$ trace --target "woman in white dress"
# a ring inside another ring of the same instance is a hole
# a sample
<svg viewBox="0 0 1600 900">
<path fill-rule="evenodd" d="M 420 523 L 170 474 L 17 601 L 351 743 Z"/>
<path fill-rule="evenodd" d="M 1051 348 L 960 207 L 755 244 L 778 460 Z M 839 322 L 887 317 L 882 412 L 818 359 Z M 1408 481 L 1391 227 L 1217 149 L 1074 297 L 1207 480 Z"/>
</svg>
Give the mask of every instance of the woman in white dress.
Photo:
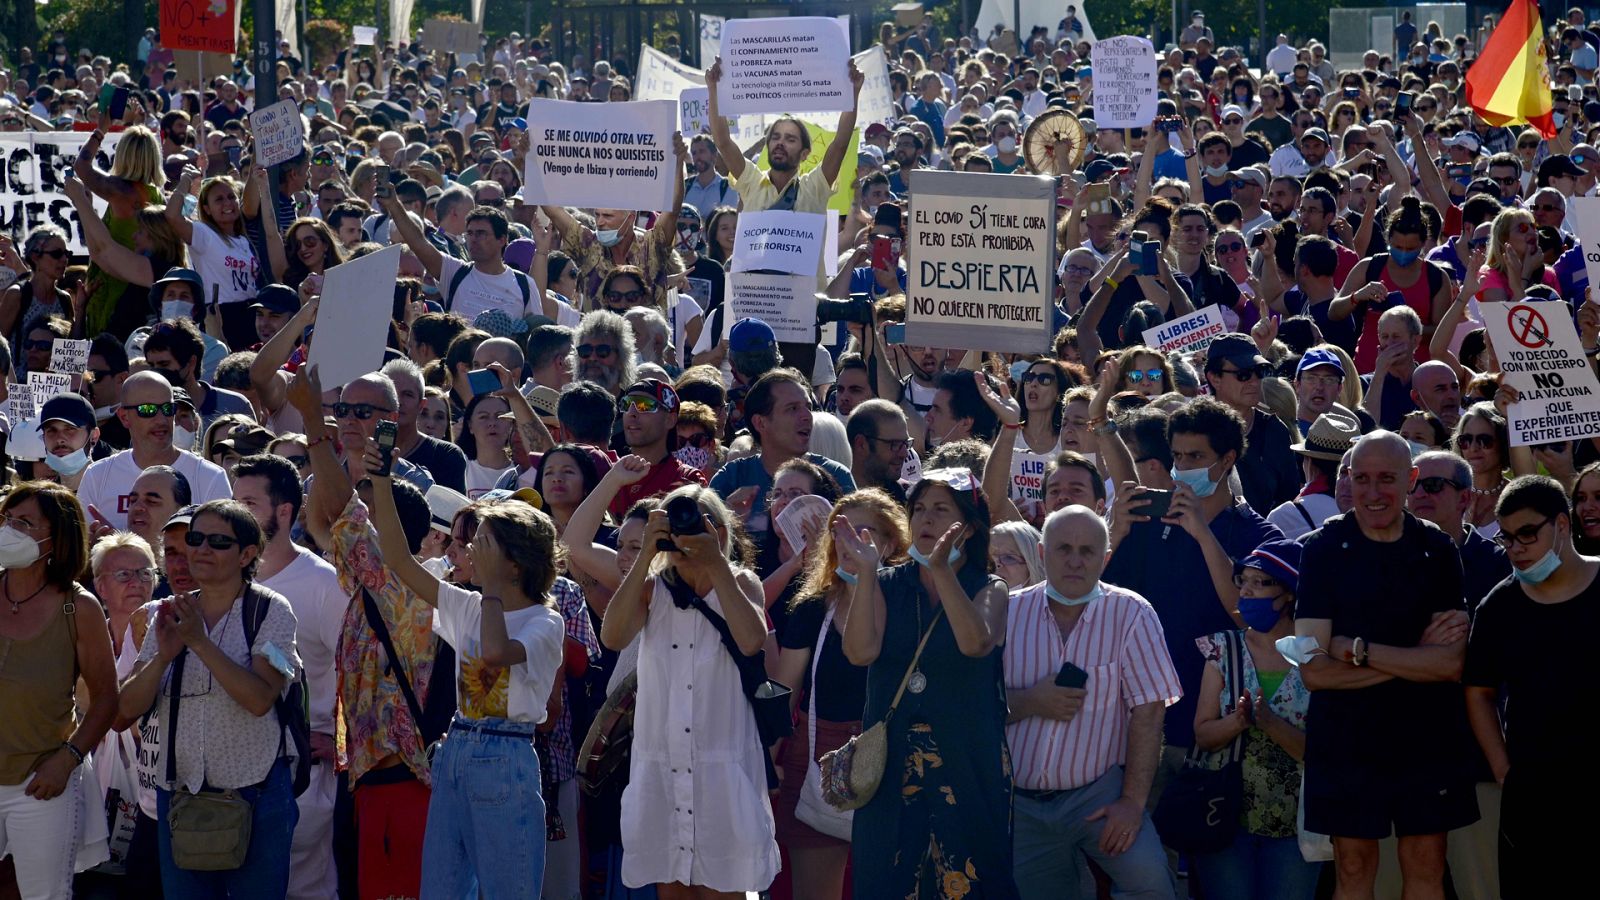
<svg viewBox="0 0 1600 900">
<path fill-rule="evenodd" d="M 765 774 L 765 752 L 731 652 L 704 610 L 723 618 L 739 651 L 749 657 L 761 653 L 768 636 L 760 580 L 740 563 L 748 555 L 748 544 L 727 506 L 708 488 L 692 485 L 673 491 L 647 519 L 641 554 L 607 607 L 600 638 L 608 647 L 620 651 L 640 632 L 638 692 L 629 785 L 622 798 L 623 882 L 631 888 L 655 883 L 660 900 L 735 898 L 767 888 L 780 868 Z M 669 526 L 671 509 L 690 511 Z M 700 512 L 697 522 L 687 506 L 692 503 Z"/>
</svg>

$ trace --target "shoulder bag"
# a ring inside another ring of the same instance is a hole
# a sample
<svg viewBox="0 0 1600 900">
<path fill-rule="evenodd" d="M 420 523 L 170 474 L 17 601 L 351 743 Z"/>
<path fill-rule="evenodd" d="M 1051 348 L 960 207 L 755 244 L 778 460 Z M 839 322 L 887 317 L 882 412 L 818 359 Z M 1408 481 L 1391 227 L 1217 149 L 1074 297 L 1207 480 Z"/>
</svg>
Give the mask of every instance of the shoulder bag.
<svg viewBox="0 0 1600 900">
<path fill-rule="evenodd" d="M 817 674 L 821 657 L 835 611 L 834 607 L 829 607 L 825 615 L 811 664 L 812 677 L 808 701 L 808 735 L 805 777 L 798 797 L 795 815 L 798 820 L 821 833 L 846 841 L 852 840 L 853 811 L 831 806 L 823 796 L 821 769 L 814 760 L 816 753 L 816 708 Z"/>
<path fill-rule="evenodd" d="M 883 719 L 859 735 L 852 738 L 843 746 L 823 756 L 820 763 L 821 790 L 828 804 L 839 810 L 856 810 L 870 802 L 881 782 L 887 762 L 887 728 L 933 632 L 944 612 L 942 605 L 923 635 Z"/>
<path fill-rule="evenodd" d="M 1192 747 L 1183 767 L 1162 792 L 1152 819 L 1163 844 L 1184 853 L 1209 853 L 1226 849 L 1234 839 L 1238 830 L 1243 798 L 1241 761 L 1245 732 L 1241 732 L 1226 750 L 1211 752 Z M 1244 647 L 1241 632 L 1225 631 L 1226 650 L 1223 691 L 1229 700 L 1223 714 L 1232 713 L 1242 688 Z"/>
<path fill-rule="evenodd" d="M 608 695 L 592 722 L 577 756 L 577 774 L 580 788 L 591 797 L 601 796 L 618 772 L 626 779 L 628 773 L 628 763 L 633 736 L 634 714 L 637 697 L 638 677 L 636 671 L 627 675 L 614 691 Z"/>
<path fill-rule="evenodd" d="M 225 871 L 239 868 L 246 858 L 251 840 L 253 817 L 253 805 L 237 791 L 204 789 L 195 793 L 177 784 L 175 759 L 177 750 L 176 729 L 184 668 L 189 651 L 185 649 L 179 653 L 171 668 L 166 747 L 166 779 L 172 786 L 167 821 L 170 834 L 170 850 L 175 867 L 191 871 Z"/>
</svg>

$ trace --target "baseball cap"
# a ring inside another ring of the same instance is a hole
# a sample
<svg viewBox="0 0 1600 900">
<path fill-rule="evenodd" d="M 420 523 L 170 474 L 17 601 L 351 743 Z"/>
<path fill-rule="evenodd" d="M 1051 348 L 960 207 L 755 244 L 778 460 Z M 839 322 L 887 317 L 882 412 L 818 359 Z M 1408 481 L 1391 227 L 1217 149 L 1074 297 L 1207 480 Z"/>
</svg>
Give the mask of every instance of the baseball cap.
<svg viewBox="0 0 1600 900">
<path fill-rule="evenodd" d="M 1249 181 L 1264 190 L 1268 185 L 1267 177 L 1260 169 L 1252 167 L 1248 167 L 1243 169 L 1231 171 L 1229 174 L 1229 178 Z"/>
<path fill-rule="evenodd" d="M 1321 366 L 1330 366 L 1336 369 L 1342 378 L 1346 374 L 1342 361 L 1332 351 L 1322 348 L 1313 348 L 1306 351 L 1300 360 L 1296 368 L 1296 377 L 1310 369 Z"/>
<path fill-rule="evenodd" d="M 667 411 L 677 410 L 679 403 L 679 399 L 673 387 L 665 382 L 651 378 L 638 380 L 622 393 L 622 397 L 634 394 L 639 394 L 654 397 L 662 408 Z"/>
<path fill-rule="evenodd" d="M 188 406 L 192 410 L 197 410 L 196 405 L 185 388 L 174 386 L 172 388 L 173 402 L 178 405 Z"/>
<path fill-rule="evenodd" d="M 1237 115 L 1243 118 L 1248 118 L 1244 108 L 1236 104 L 1230 104 L 1223 107 L 1221 111 L 1221 117 L 1224 119 L 1231 115 Z"/>
<path fill-rule="evenodd" d="M 300 302 L 297 292 L 286 285 L 274 283 L 262 287 L 258 293 L 250 308 L 263 308 L 273 312 L 292 314 L 298 312 L 300 308 Z"/>
<path fill-rule="evenodd" d="M 1463 131 L 1453 136 L 1439 141 L 1442 147 L 1462 147 L 1473 153 L 1478 152 L 1481 147 L 1481 142 L 1477 135 L 1470 131 Z"/>
<path fill-rule="evenodd" d="M 1536 177 L 1541 181 L 1556 177 L 1581 177 L 1587 174 L 1568 154 L 1557 154 L 1549 157 L 1539 164 Z"/>
<path fill-rule="evenodd" d="M 1238 563 L 1240 569 L 1255 568 L 1282 584 L 1288 593 L 1297 593 L 1299 572 L 1303 547 L 1299 542 L 1288 540 L 1274 540 L 1263 543 Z"/>
<path fill-rule="evenodd" d="M 730 330 L 728 339 L 730 352 L 754 352 L 773 348 L 777 343 L 775 333 L 767 323 L 757 318 L 744 318 L 737 321 Z"/>
<path fill-rule="evenodd" d="M 53 421 L 63 421 L 82 429 L 91 429 L 97 424 L 93 406 L 78 393 L 60 393 L 44 403 L 37 417 L 38 428 L 42 431 L 43 424 Z"/>
<path fill-rule="evenodd" d="M 1114 164 L 1103 158 L 1090 162 L 1084 169 L 1085 182 L 1093 183 L 1101 180 L 1114 172 L 1116 168 Z"/>
<path fill-rule="evenodd" d="M 1243 369 L 1252 369 L 1271 365 L 1268 361 L 1261 355 L 1253 339 L 1248 336 L 1237 333 L 1226 333 L 1213 340 L 1207 349 L 1206 367 L 1209 372 L 1219 370 L 1223 362 L 1230 362 Z"/>
<path fill-rule="evenodd" d="M 1303 132 L 1300 139 L 1302 143 L 1307 140 L 1319 140 L 1326 144 L 1330 144 L 1331 142 L 1326 131 L 1319 127 L 1312 127 Z"/>
<path fill-rule="evenodd" d="M 880 122 L 875 122 L 865 127 L 864 136 L 868 141 L 880 134 L 889 134 L 889 128 Z"/>
<path fill-rule="evenodd" d="M 187 528 L 191 523 L 194 515 L 198 509 L 198 505 L 194 504 L 190 504 L 183 507 L 174 513 L 164 524 L 162 530 L 181 525 Z"/>
</svg>

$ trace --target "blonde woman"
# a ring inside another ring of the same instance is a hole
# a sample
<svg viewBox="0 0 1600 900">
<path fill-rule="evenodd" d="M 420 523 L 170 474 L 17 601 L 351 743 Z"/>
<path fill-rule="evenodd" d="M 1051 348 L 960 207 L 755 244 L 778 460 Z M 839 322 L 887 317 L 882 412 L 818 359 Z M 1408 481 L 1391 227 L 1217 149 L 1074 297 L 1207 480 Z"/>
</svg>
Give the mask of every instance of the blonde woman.
<svg viewBox="0 0 1600 900">
<path fill-rule="evenodd" d="M 258 342 L 251 303 L 260 285 L 260 263 L 245 230 L 244 207 L 255 205 L 252 200 L 266 193 L 266 173 L 262 168 L 253 169 L 241 200 L 241 184 L 223 175 L 204 180 L 198 198 L 198 221 L 191 221 L 183 214 L 183 200 L 200 171 L 187 166 L 167 203 L 164 214 L 176 233 L 190 248 L 193 268 L 199 273 L 207 291 L 202 302 L 219 307 L 228 346 L 241 350 Z M 259 205 L 265 228 L 271 235 L 277 232 L 275 204 L 269 201 Z M 266 241 L 276 269 L 283 249 L 281 241 Z"/>
<path fill-rule="evenodd" d="M 1041 532 L 1031 524 L 1017 519 L 996 524 L 991 531 L 989 556 L 993 573 L 1006 581 L 1008 589 L 1013 591 L 1042 582 L 1045 578 Z"/>
<path fill-rule="evenodd" d="M 95 215 L 89 190 L 84 182 L 70 176 L 64 183 L 64 190 L 79 216 L 92 264 L 90 282 L 94 284 L 95 271 L 123 286 L 119 299 L 108 309 L 96 305 L 97 293 L 91 295 L 85 325 L 86 335 L 108 331 L 124 339 L 136 329 L 149 323 L 153 311 L 147 290 L 171 268 L 188 266 L 188 249 L 167 218 L 163 205 L 149 205 L 137 211 L 134 218 L 135 228 L 126 244 L 118 240 L 107 223 Z"/>
<path fill-rule="evenodd" d="M 125 248 L 134 249 L 135 234 L 140 228 L 139 213 L 147 206 L 161 203 L 165 179 L 160 143 L 150 129 L 135 125 L 120 134 L 109 174 L 100 171 L 94 163 L 110 121 L 103 115 L 98 126 L 80 150 L 73 164 L 73 172 L 89 190 L 109 205 L 104 216 L 96 216 L 108 231 L 111 240 Z M 106 329 L 128 286 L 127 282 L 101 268 L 98 256 L 92 253 L 88 283 L 91 287 L 86 314 L 86 334 L 97 334 Z"/>
<path fill-rule="evenodd" d="M 1480 272 L 1479 302 L 1523 301 L 1529 286 L 1543 284 L 1559 293 L 1559 286 L 1553 271 L 1544 265 L 1544 259 L 1538 245 L 1537 226 L 1531 213 L 1522 209 L 1506 209 L 1498 214 L 1491 225 L 1489 245 L 1484 265 Z"/>
</svg>

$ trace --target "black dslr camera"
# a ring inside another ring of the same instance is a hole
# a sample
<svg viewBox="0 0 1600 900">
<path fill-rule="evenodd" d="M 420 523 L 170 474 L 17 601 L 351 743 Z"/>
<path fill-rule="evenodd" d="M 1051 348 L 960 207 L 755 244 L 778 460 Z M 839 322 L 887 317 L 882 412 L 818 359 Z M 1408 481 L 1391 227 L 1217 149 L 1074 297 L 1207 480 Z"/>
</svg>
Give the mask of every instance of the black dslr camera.
<svg viewBox="0 0 1600 900">
<path fill-rule="evenodd" d="M 705 533 L 706 529 L 703 515 L 696 501 L 690 496 L 679 496 L 668 501 L 663 508 L 667 515 L 669 531 L 675 535 L 693 535 Z M 657 549 L 663 551 L 675 551 L 679 549 L 671 540 L 657 539 Z"/>
</svg>

